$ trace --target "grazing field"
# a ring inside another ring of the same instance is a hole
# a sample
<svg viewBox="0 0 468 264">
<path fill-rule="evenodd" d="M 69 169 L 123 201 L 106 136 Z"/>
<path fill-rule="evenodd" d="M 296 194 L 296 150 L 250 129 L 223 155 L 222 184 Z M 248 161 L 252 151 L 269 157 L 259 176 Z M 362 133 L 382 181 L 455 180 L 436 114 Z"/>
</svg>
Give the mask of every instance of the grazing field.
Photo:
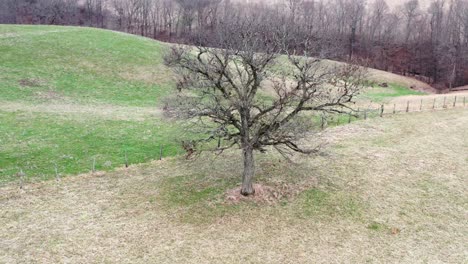
<svg viewBox="0 0 468 264">
<path fill-rule="evenodd" d="M 130 106 L 155 106 L 160 98 L 169 92 L 172 82 L 167 69 L 162 66 L 162 56 L 165 46 L 159 42 L 136 36 L 104 30 L 87 28 L 45 26 L 30 26 L 0 25 L 0 52 L 2 56 L 0 64 L 0 78 L 2 82 L 0 89 L 2 101 L 45 102 L 55 101 L 84 104 L 108 104 Z"/>
<path fill-rule="evenodd" d="M 226 191 L 239 185 L 238 169 L 242 165 L 237 154 L 227 153 L 219 157 L 204 155 L 198 159 L 188 162 L 180 158 L 173 158 L 109 172 L 31 184 L 20 190 L 17 183 L 0 186 L 0 263 L 49 263 L 53 262 L 106 263 L 124 262 L 137 263 L 389 263 L 467 263 L 468 226 L 466 221 L 468 214 L 468 165 L 468 110 L 452 109 L 444 111 L 415 113 L 357 122 L 325 130 L 323 137 L 328 143 L 323 155 L 312 157 L 295 156 L 294 163 L 280 162 L 275 154 L 260 155 L 258 163 L 258 183 L 265 187 L 274 186 L 278 193 L 265 200 L 233 202 L 226 198 Z"/>
<path fill-rule="evenodd" d="M 130 164 L 145 162 L 158 158 L 163 145 L 163 156 L 171 156 L 181 152 L 177 138 L 181 133 L 177 123 L 166 122 L 162 117 L 160 99 L 174 87 L 169 71 L 162 66 L 162 58 L 166 45 L 145 38 L 109 31 L 87 28 L 48 26 L 26 26 L 0 25 L 0 184 L 19 179 L 24 173 L 24 181 L 42 180 L 91 171 L 94 165 L 96 170 L 107 170 L 125 165 L 125 155 Z"/>
<path fill-rule="evenodd" d="M 174 86 L 173 74 L 163 64 L 163 55 L 169 45 L 145 38 L 111 31 L 88 28 L 52 26 L 30 26 L 0 25 L 0 123 L 0 184 L 14 180 L 32 181 L 88 172 L 94 167 L 99 170 L 108 170 L 125 165 L 125 153 L 130 164 L 140 163 L 159 158 L 161 145 L 165 156 L 171 156 L 182 152 L 179 140 L 184 138 L 180 124 L 165 120 L 162 115 L 162 98 L 170 93 Z M 411 83 L 415 80 L 379 71 L 371 70 L 373 82 L 377 78 L 392 83 L 390 88 L 373 88 L 365 91 L 361 99 L 365 101 L 380 101 L 397 96 L 420 93 L 402 86 L 406 82 Z"/>
<path fill-rule="evenodd" d="M 378 87 L 376 84 L 374 87 L 370 87 L 364 91 L 360 98 L 368 101 L 379 102 L 383 102 L 388 101 L 396 97 L 399 97 L 411 95 L 424 95 L 425 93 L 409 89 L 401 85 L 394 84 L 390 84 L 389 87 L 383 88 L 385 87 Z"/>
<path fill-rule="evenodd" d="M 0 112 L 2 143 L 0 157 L 2 168 L 0 172 L 0 184 L 8 181 L 19 180 L 18 171 L 22 170 L 25 175 L 25 180 L 46 179 L 79 173 L 92 170 L 94 165 L 94 170 L 107 170 L 125 163 L 125 155 L 129 164 L 138 163 L 155 159 L 159 154 L 161 145 L 165 155 L 172 156 L 180 152 L 175 144 L 177 135 L 181 135 L 177 127 L 165 123 L 156 117 L 145 122 L 124 120 L 109 120 L 74 114 L 59 116 L 51 114 L 37 113 L 32 114 L 24 111 L 11 112 Z"/>
<path fill-rule="evenodd" d="M 327 143 L 319 156 L 294 156 L 291 163 L 274 153 L 260 154 L 256 157 L 258 193 L 252 198 L 240 198 L 235 188 L 239 186 L 242 163 L 240 153 L 228 151 L 219 156 L 205 153 L 196 159 L 184 160 L 179 140 L 188 137 L 182 124 L 163 118 L 163 99 L 175 87 L 171 72 L 161 64 L 167 44 L 116 32 L 74 27 L 18 26 L 0 25 L 0 263 L 348 263 L 467 263 L 468 211 L 468 110 L 462 107 L 415 113 L 389 115 L 326 128 L 319 136 Z M 410 100 L 416 104 L 423 98 L 429 110 L 434 99 L 443 100 L 441 95 L 427 95 L 407 88 L 414 85 L 418 88 L 427 85 L 413 79 L 370 69 L 370 81 L 389 84 L 389 88 L 369 87 L 359 96 L 357 106 L 378 107 L 381 103 L 404 105 Z M 316 145 L 315 136 L 307 144 Z M 164 158 L 160 162 L 161 145 Z"/>
</svg>

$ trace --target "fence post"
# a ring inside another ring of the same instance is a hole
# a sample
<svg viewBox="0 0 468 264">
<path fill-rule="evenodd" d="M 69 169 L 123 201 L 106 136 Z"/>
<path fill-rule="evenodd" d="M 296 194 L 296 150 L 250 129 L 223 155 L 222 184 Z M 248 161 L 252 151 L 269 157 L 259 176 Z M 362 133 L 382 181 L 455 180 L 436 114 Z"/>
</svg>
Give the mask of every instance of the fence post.
<svg viewBox="0 0 468 264">
<path fill-rule="evenodd" d="M 453 107 L 456 107 L 457 97 L 458 96 L 455 96 L 453 104 Z"/>
<path fill-rule="evenodd" d="M 393 114 L 397 113 L 396 112 L 396 104 L 394 104 L 393 110 Z"/>
<path fill-rule="evenodd" d="M 420 104 L 420 111 L 422 111 L 423 101 L 423 99 L 421 99 Z"/>
<path fill-rule="evenodd" d="M 96 164 L 96 158 L 94 155 L 93 159 L 92 170 L 93 174 L 96 170 L 96 166 L 95 168 Z"/>
<path fill-rule="evenodd" d="M 56 181 L 60 181 L 60 176 L 58 172 L 58 168 L 57 163 L 54 163 L 54 167 L 55 171 Z"/>
<path fill-rule="evenodd" d="M 321 119 L 321 128 L 323 131 L 325 124 L 325 118 L 322 114 Z"/>
<path fill-rule="evenodd" d="M 407 101 L 407 105 L 406 110 L 407 114 L 409 111 L 409 107 L 410 103 L 411 102 Z"/>
<path fill-rule="evenodd" d="M 163 147 L 164 146 L 160 145 L 160 151 L 159 160 L 162 160 L 163 151 Z"/>
<path fill-rule="evenodd" d="M 20 178 L 20 189 L 23 189 L 24 182 L 24 178 L 25 174 L 21 168 L 20 171 L 18 174 L 18 175 Z"/>
<path fill-rule="evenodd" d="M 381 107 L 380 113 L 380 117 L 383 117 L 384 109 L 384 104 L 382 104 Z"/>
<path fill-rule="evenodd" d="M 127 150 L 125 150 L 125 167 L 128 168 L 129 166 L 128 161 Z"/>
</svg>

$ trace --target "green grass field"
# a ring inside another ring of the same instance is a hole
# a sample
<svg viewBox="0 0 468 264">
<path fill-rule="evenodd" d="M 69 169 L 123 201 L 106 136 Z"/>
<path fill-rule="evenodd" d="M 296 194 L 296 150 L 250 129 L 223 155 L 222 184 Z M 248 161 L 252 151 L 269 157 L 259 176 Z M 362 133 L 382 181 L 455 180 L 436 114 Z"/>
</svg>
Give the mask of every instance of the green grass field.
<svg viewBox="0 0 468 264">
<path fill-rule="evenodd" d="M 168 157 L 181 152 L 177 144 L 178 126 L 172 126 L 161 120 L 156 118 L 139 122 L 120 120 L 104 120 L 97 118 L 67 117 L 48 114 L 21 112 L 0 112 L 0 118 L 1 122 L 0 131 L 1 138 L 0 165 L 2 169 L 0 173 L 0 183 L 19 179 L 15 176 L 21 169 L 25 174 L 27 179 L 35 178 L 46 179 L 56 176 L 55 167 L 60 175 L 76 174 L 92 170 L 94 162 L 96 170 L 106 170 L 125 164 L 125 154 L 130 165 L 151 160 L 159 156 L 161 146 L 163 146 L 163 156 Z"/>
<path fill-rule="evenodd" d="M 2 58 L 0 65 L 0 75 L 2 100 L 16 100 L 34 102 L 48 100 L 47 95 L 57 99 L 80 103 L 106 103 L 119 105 L 140 106 L 154 106 L 162 96 L 169 92 L 172 83 L 167 71 L 162 65 L 162 53 L 165 47 L 161 43 L 144 38 L 108 31 L 86 28 L 40 26 L 14 26 L 0 25 L 0 51 Z"/>
<path fill-rule="evenodd" d="M 425 93 L 423 92 L 412 90 L 406 87 L 397 84 L 391 83 L 387 88 L 382 87 L 374 86 L 367 90 L 363 92 L 364 93 L 358 97 L 361 99 L 365 99 L 370 100 L 376 102 L 384 102 L 393 98 L 398 97 L 412 95 L 424 95 Z"/>
<path fill-rule="evenodd" d="M 56 176 L 56 169 L 61 176 L 88 172 L 96 161 L 96 170 L 107 170 L 124 165 L 126 152 L 130 164 L 146 162 L 159 157 L 160 145 L 164 146 L 162 154 L 166 157 L 180 153 L 177 136 L 181 134 L 176 124 L 165 121 L 159 113 L 160 99 L 169 93 L 173 85 L 169 72 L 161 63 L 165 45 L 145 38 L 109 31 L 87 28 L 50 26 L 28 26 L 0 25 L 0 183 L 17 180 L 20 170 L 26 174 L 25 180 L 49 179 Z"/>
<path fill-rule="evenodd" d="M 163 55 L 169 45 L 145 38 L 101 29 L 73 27 L 0 25 L 0 122 L 0 184 L 18 179 L 18 173 L 24 171 L 26 180 L 50 179 L 56 176 L 56 169 L 61 176 L 89 172 L 96 160 L 96 170 L 110 170 L 124 165 L 126 152 L 130 164 L 147 162 L 159 157 L 160 145 L 164 146 L 163 155 L 167 157 L 182 152 L 179 142 L 183 138 L 181 125 L 162 118 L 161 110 L 162 98 L 170 93 L 174 85 L 173 75 L 163 64 Z M 378 88 L 367 89 L 362 96 L 365 100 L 381 101 L 392 97 L 418 93 L 401 86 L 393 85 L 388 89 Z M 339 124 L 347 123 L 349 116 L 340 116 Z M 336 124 L 331 120 L 329 126 Z M 267 95 L 259 94 L 264 97 L 268 99 Z"/>
</svg>

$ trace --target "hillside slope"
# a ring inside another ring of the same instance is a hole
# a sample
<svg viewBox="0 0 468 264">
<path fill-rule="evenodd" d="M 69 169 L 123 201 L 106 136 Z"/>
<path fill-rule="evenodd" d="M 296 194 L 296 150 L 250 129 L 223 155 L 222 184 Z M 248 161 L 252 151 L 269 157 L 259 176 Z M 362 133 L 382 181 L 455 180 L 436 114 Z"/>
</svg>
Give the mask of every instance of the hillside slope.
<svg viewBox="0 0 468 264">
<path fill-rule="evenodd" d="M 0 64 L 0 92 L 2 96 L 1 100 L 42 101 L 57 100 L 61 102 L 80 103 L 106 103 L 120 105 L 143 106 L 155 106 L 155 101 L 170 90 L 170 78 L 162 64 L 162 54 L 164 50 L 164 44 L 145 38 L 104 30 L 88 28 L 45 26 L 20 26 L 0 25 L 0 52 L 2 56 Z"/>
<path fill-rule="evenodd" d="M 0 25 L 0 183 L 19 179 L 18 175 L 25 174 L 23 181 L 50 178 L 86 172 L 92 169 L 107 170 L 122 166 L 127 160 L 129 164 L 145 162 L 159 157 L 161 146 L 163 156 L 174 155 L 181 151 L 175 139 L 181 133 L 176 124 L 164 121 L 160 116 L 159 103 L 161 98 L 170 92 L 173 82 L 167 69 L 163 67 L 162 60 L 165 45 L 145 38 L 104 30 L 74 27 Z"/>
<path fill-rule="evenodd" d="M 124 165 L 126 159 L 130 163 L 146 162 L 159 157 L 162 148 L 163 156 L 170 156 L 182 152 L 179 142 L 184 132 L 177 123 L 169 122 L 161 117 L 161 98 L 168 94 L 174 86 L 173 74 L 163 64 L 163 55 L 169 45 L 146 38 L 107 30 L 76 27 L 0 25 L 0 135 L 0 183 L 14 180 L 24 173 L 27 179 L 48 179 L 53 177 L 87 172 L 91 169 L 106 170 Z M 376 88 L 365 91 L 363 98 L 379 102 L 384 98 L 416 93 L 404 87 L 392 86 L 386 89 Z M 413 79 L 372 70 L 376 79 L 403 86 Z"/>
</svg>

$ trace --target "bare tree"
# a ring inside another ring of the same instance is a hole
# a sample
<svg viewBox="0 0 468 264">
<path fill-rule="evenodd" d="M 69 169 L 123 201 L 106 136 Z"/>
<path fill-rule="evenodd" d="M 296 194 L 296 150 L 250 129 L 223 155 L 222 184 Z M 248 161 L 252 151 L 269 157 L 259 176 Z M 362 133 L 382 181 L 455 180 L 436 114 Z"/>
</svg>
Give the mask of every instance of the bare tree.
<svg viewBox="0 0 468 264">
<path fill-rule="evenodd" d="M 312 153 L 317 149 L 303 147 L 299 141 L 313 129 L 312 117 L 306 112 L 341 113 L 352 111 L 349 104 L 358 92 L 363 80 L 361 67 L 350 65 L 325 67 L 319 59 L 300 57 L 287 53 L 288 63 L 277 69 L 281 61 L 279 52 L 289 52 L 283 41 L 288 33 L 279 25 L 273 28 L 270 23 L 263 24 L 254 18 L 242 17 L 220 27 L 216 36 L 217 49 L 200 46 L 193 49 L 184 47 L 175 47 L 166 57 L 165 63 L 174 69 L 179 77 L 178 87 L 181 92 L 170 108 L 178 117 L 197 118 L 202 122 L 209 120 L 210 133 L 204 141 L 216 140 L 223 137 L 223 143 L 215 149 L 222 150 L 238 145 L 242 150 L 244 163 L 241 194 L 250 195 L 255 192 L 253 188 L 254 167 L 254 151 L 266 152 L 269 145 L 282 153 L 289 151 Z M 262 95 L 269 89 L 275 94 L 267 101 Z M 304 46 L 306 51 L 311 42 L 306 39 Z"/>
<path fill-rule="evenodd" d="M 356 32 L 360 23 L 361 23 L 364 15 L 365 9 L 365 1 L 363 0 L 350 0 L 350 1 L 346 3 L 347 8 L 345 9 L 349 12 L 347 12 L 348 23 L 350 28 L 349 49 L 349 59 L 351 59 L 353 55 L 355 50 L 356 40 Z"/>
<path fill-rule="evenodd" d="M 413 31 L 413 24 L 418 15 L 419 9 L 419 1 L 417 0 L 408 0 L 402 7 L 402 13 L 404 17 L 406 22 L 405 33 L 405 43 L 408 43 L 410 37 Z"/>
<path fill-rule="evenodd" d="M 372 5 L 370 16 L 370 17 L 368 21 L 370 25 L 370 36 L 371 42 L 373 42 L 375 38 L 376 34 L 378 34 L 378 38 L 379 42 L 381 40 L 382 28 L 385 16 L 386 16 L 389 8 L 385 0 L 375 0 Z"/>
</svg>

